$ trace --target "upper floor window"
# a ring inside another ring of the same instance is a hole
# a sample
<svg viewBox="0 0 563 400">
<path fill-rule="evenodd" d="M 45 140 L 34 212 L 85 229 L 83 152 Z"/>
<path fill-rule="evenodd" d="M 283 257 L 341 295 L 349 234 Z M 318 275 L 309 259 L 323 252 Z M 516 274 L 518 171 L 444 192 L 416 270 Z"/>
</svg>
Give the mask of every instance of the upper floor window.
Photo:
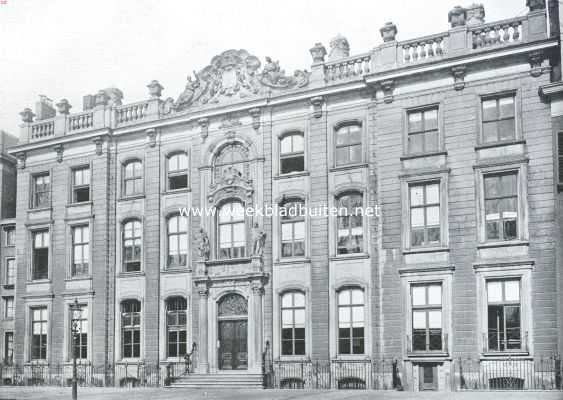
<svg viewBox="0 0 563 400">
<path fill-rule="evenodd" d="M 187 351 L 187 302 L 185 298 L 181 297 L 171 297 L 166 302 L 166 310 L 167 314 L 166 318 L 167 336 L 167 343 L 168 347 L 167 352 L 167 357 L 183 357 Z"/>
<path fill-rule="evenodd" d="M 515 97 L 513 93 L 505 96 L 489 97 L 482 100 L 482 128 L 483 142 L 488 143 L 516 139 L 515 108 Z"/>
<path fill-rule="evenodd" d="M 488 329 L 488 349 L 491 351 L 522 350 L 521 313 L 520 284 L 520 280 L 516 279 L 509 280 L 495 280 L 487 281 Z"/>
<path fill-rule="evenodd" d="M 140 356 L 141 310 L 141 303 L 136 300 L 126 300 L 121 303 L 121 326 L 122 358 L 139 358 Z"/>
<path fill-rule="evenodd" d="M 90 201 L 90 167 L 84 167 L 76 168 L 72 170 L 72 202 L 75 203 L 86 202 Z"/>
<path fill-rule="evenodd" d="M 50 238 L 49 230 L 40 230 L 32 233 L 32 280 L 48 279 L 49 256 Z"/>
<path fill-rule="evenodd" d="M 285 174 L 295 172 L 301 172 L 305 170 L 304 143 L 304 138 L 302 133 L 293 133 L 284 136 L 280 142 L 280 173 Z"/>
<path fill-rule="evenodd" d="M 13 227 L 9 227 L 4 229 L 5 237 L 6 238 L 5 242 L 6 246 L 15 246 L 15 228 Z"/>
<path fill-rule="evenodd" d="M 301 292 L 296 291 L 284 293 L 281 298 L 281 317 L 282 321 L 281 340 L 281 355 L 305 355 L 305 295 Z"/>
<path fill-rule="evenodd" d="M 240 143 L 230 143 L 222 148 L 215 158 L 213 169 L 214 182 L 219 182 L 224 181 L 231 182 L 235 179 L 248 179 L 250 174 L 249 170 L 248 149 Z"/>
<path fill-rule="evenodd" d="M 423 285 L 414 285 L 411 287 L 412 309 L 412 347 L 414 351 L 442 351 L 442 286 L 439 284 L 425 284 Z"/>
<path fill-rule="evenodd" d="M 72 351 L 74 355 L 77 359 L 88 359 L 88 306 L 84 304 L 80 306 L 80 313 L 75 320 L 72 311 L 70 313 L 72 319 L 71 322 L 71 328 L 70 336 L 72 339 L 72 325 L 75 324 L 76 328 L 77 335 L 73 338 L 72 345 Z"/>
<path fill-rule="evenodd" d="M 48 173 L 33 176 L 32 199 L 32 208 L 42 208 L 50 206 L 50 177 Z"/>
<path fill-rule="evenodd" d="M 438 151 L 439 147 L 438 113 L 438 112 L 438 107 L 435 107 L 423 110 L 408 111 L 408 154 L 419 153 L 426 153 Z"/>
<path fill-rule="evenodd" d="M 137 160 L 133 160 L 128 162 L 124 166 L 124 177 L 123 181 L 124 187 L 124 196 L 127 197 L 137 195 L 143 193 L 143 174 L 142 165 L 141 161 Z"/>
<path fill-rule="evenodd" d="M 245 217 L 243 205 L 237 201 L 231 201 L 222 205 L 219 211 L 218 218 L 218 228 L 219 258 L 225 259 L 232 258 L 239 258 L 245 256 L 246 235 L 245 228 Z"/>
<path fill-rule="evenodd" d="M 432 245 L 440 243 L 440 209 L 439 182 L 419 184 L 409 186 L 410 196 L 410 211 L 411 247 Z"/>
<path fill-rule="evenodd" d="M 288 257 L 305 256 L 305 229 L 304 204 L 302 200 L 290 200 L 285 202 L 284 202 L 282 206 L 285 212 L 280 211 L 281 219 L 281 252 L 282 257 Z"/>
<path fill-rule="evenodd" d="M 48 336 L 47 332 L 48 326 L 48 322 L 47 307 L 43 306 L 44 307 L 31 308 L 31 360 L 47 360 L 47 340 Z"/>
<path fill-rule="evenodd" d="M 517 238 L 518 232 L 518 186 L 517 181 L 518 175 L 516 171 L 511 173 L 493 174 L 484 176 L 484 191 L 486 234 L 486 240 L 512 240 Z"/>
<path fill-rule="evenodd" d="M 337 207 L 338 211 L 337 224 L 337 254 L 342 254 L 361 253 L 363 250 L 363 214 L 362 210 L 363 200 L 362 195 L 358 193 L 352 193 L 343 195 L 337 198 Z"/>
<path fill-rule="evenodd" d="M 4 297 L 4 318 L 9 319 L 14 318 L 14 299 L 13 295 L 8 297 Z"/>
<path fill-rule="evenodd" d="M 364 291 L 359 288 L 348 288 L 338 291 L 338 354 L 364 354 L 364 340 L 365 336 L 364 327 Z"/>
<path fill-rule="evenodd" d="M 360 124 L 347 124 L 340 127 L 336 130 L 335 150 L 336 166 L 351 164 L 356 164 L 362 162 L 362 130 Z"/>
<path fill-rule="evenodd" d="M 7 365 L 11 365 L 13 362 L 14 343 L 14 339 L 13 332 L 5 332 L 4 337 L 4 363 Z"/>
<path fill-rule="evenodd" d="M 130 220 L 124 224 L 123 229 L 123 272 L 137 272 L 141 270 L 142 237 L 142 223 L 138 220 Z"/>
<path fill-rule="evenodd" d="M 84 276 L 89 274 L 89 225 L 72 226 L 72 257 L 71 274 L 73 277 L 78 276 Z"/>
<path fill-rule="evenodd" d="M 178 267 L 187 265 L 188 241 L 188 237 L 187 216 L 175 215 L 168 218 L 168 252 L 167 263 L 168 267 Z"/>
<path fill-rule="evenodd" d="M 188 187 L 188 159 L 186 153 L 177 153 L 168 157 L 167 180 L 168 178 L 168 190 L 173 190 L 184 189 Z"/>
<path fill-rule="evenodd" d="M 16 267 L 15 258 L 10 258 L 6 259 L 6 268 L 4 284 L 8 286 L 12 286 L 15 285 L 16 277 Z"/>
</svg>

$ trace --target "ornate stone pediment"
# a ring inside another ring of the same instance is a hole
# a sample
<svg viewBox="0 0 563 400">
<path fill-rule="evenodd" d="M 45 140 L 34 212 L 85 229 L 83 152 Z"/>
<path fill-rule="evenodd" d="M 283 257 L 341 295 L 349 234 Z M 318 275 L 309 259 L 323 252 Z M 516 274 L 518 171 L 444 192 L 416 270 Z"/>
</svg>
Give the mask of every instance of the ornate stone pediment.
<svg viewBox="0 0 563 400">
<path fill-rule="evenodd" d="M 265 95 L 273 90 L 280 90 L 296 88 L 306 86 L 309 81 L 309 72 L 297 70 L 292 76 L 286 76 L 285 71 L 281 69 L 278 62 L 266 57 L 264 68 L 260 71 L 261 62 L 258 58 L 250 54 L 245 50 L 227 50 L 212 59 L 210 64 L 199 72 L 194 72 L 195 78 L 189 77 L 185 89 L 178 99 L 174 107 L 177 112 L 194 105 L 212 104 L 231 99 L 240 99 L 253 96 Z"/>
</svg>

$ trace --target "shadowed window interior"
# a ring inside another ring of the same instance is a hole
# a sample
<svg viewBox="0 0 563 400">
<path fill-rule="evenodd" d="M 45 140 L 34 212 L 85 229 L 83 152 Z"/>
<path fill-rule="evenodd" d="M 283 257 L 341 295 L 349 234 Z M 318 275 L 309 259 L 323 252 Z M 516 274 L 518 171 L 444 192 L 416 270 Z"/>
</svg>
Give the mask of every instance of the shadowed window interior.
<svg viewBox="0 0 563 400">
<path fill-rule="evenodd" d="M 168 218 L 168 250 L 167 265 L 172 268 L 177 267 L 184 267 L 187 265 L 188 239 L 188 226 L 187 228 L 188 220 L 186 216 L 175 215 Z"/>
<path fill-rule="evenodd" d="M 518 174 L 515 172 L 484 176 L 484 183 L 486 238 L 488 240 L 501 240 L 503 241 L 516 239 L 518 234 L 517 220 L 518 216 L 518 185 L 517 180 Z"/>
<path fill-rule="evenodd" d="M 245 256 L 246 235 L 244 207 L 242 203 L 238 201 L 231 201 L 222 205 L 219 210 L 218 217 L 218 231 L 219 253 L 219 258 L 224 259 L 240 258 Z"/>
<path fill-rule="evenodd" d="M 16 271 L 16 266 L 15 259 L 13 258 L 9 258 L 7 259 L 6 260 L 6 270 L 4 280 L 4 285 L 11 286 L 15 285 Z"/>
<path fill-rule="evenodd" d="M 282 257 L 296 257 L 305 255 L 305 227 L 304 206 L 304 201 L 297 199 L 291 199 L 282 203 L 283 212 L 280 207 L 281 225 L 281 249 Z"/>
<path fill-rule="evenodd" d="M 179 153 L 171 155 L 168 159 L 168 190 L 173 190 L 186 189 L 188 186 L 188 159 L 186 153 Z"/>
<path fill-rule="evenodd" d="M 32 233 L 33 246 L 32 255 L 32 280 L 48 279 L 49 256 L 50 238 L 49 230 L 40 230 Z"/>
<path fill-rule="evenodd" d="M 72 229 L 72 265 L 71 274 L 73 277 L 82 276 L 87 276 L 89 273 L 89 244 L 90 240 L 89 233 L 89 225 L 73 226 Z"/>
<path fill-rule="evenodd" d="M 302 133 L 293 133 L 284 136 L 280 142 L 280 174 L 286 174 L 294 172 L 301 172 L 305 170 L 304 161 L 304 137 Z"/>
<path fill-rule="evenodd" d="M 183 357 L 187 351 L 187 302 L 185 298 L 181 297 L 171 297 L 166 302 L 167 344 L 167 357 Z"/>
<path fill-rule="evenodd" d="M 338 211 L 337 224 L 337 254 L 346 254 L 359 253 L 363 252 L 363 216 L 361 210 L 363 203 L 363 196 L 358 193 L 349 193 L 341 196 L 336 199 Z"/>
<path fill-rule="evenodd" d="M 138 220 L 130 220 L 125 223 L 123 227 L 123 272 L 137 272 L 141 270 L 142 237 L 142 223 Z"/>
<path fill-rule="evenodd" d="M 3 298 L 4 302 L 4 318 L 9 319 L 15 318 L 14 317 L 14 297 L 12 296 L 7 296 Z"/>
<path fill-rule="evenodd" d="M 79 306 L 81 309 L 80 314 L 77 319 L 72 319 L 71 323 L 71 338 L 72 336 L 72 323 L 76 323 L 76 335 L 74 336 L 72 345 L 74 357 L 78 359 L 88 359 L 88 307 L 85 303 Z M 72 310 L 70 310 L 71 319 L 74 317 Z"/>
<path fill-rule="evenodd" d="M 72 170 L 72 200 L 74 203 L 87 202 L 90 200 L 90 167 L 80 167 Z"/>
<path fill-rule="evenodd" d="M 13 227 L 8 227 L 10 228 L 5 228 L 4 233 L 5 231 L 5 235 L 6 241 L 5 239 L 6 246 L 15 246 L 15 228 Z"/>
<path fill-rule="evenodd" d="M 515 112 L 515 101 L 514 94 L 482 99 L 482 125 L 483 143 L 489 143 L 510 140 L 514 140 L 516 137 Z"/>
<path fill-rule="evenodd" d="M 281 317 L 282 321 L 281 344 L 282 355 L 305 355 L 305 295 L 301 292 L 295 291 L 284 293 L 281 298 Z"/>
<path fill-rule="evenodd" d="M 141 303 L 136 300 L 126 300 L 121 303 L 122 346 L 122 358 L 140 358 L 141 309 Z"/>
<path fill-rule="evenodd" d="M 520 280 L 516 279 L 508 280 L 492 280 L 487 282 L 488 323 L 488 347 L 489 351 L 497 351 L 522 350 L 521 313 Z"/>
<path fill-rule="evenodd" d="M 14 336 L 13 332 L 5 332 L 4 337 L 4 360 L 3 360 L 5 365 L 10 365 L 13 363 L 14 343 Z"/>
<path fill-rule="evenodd" d="M 347 124 L 340 127 L 336 130 L 335 151 L 336 165 L 338 166 L 350 164 L 356 164 L 362 162 L 362 132 L 361 125 L 357 124 Z"/>
<path fill-rule="evenodd" d="M 50 206 L 50 177 L 48 173 L 38 174 L 33 177 L 32 198 L 32 208 L 45 208 Z"/>
<path fill-rule="evenodd" d="M 359 288 L 347 288 L 341 290 L 337 293 L 338 303 L 338 354 L 364 354 L 364 325 L 364 291 Z"/>
<path fill-rule="evenodd" d="M 440 186 L 438 182 L 411 185 L 409 187 L 410 215 L 410 226 L 411 230 L 410 234 L 411 246 L 413 247 L 433 245 L 440 245 Z"/>
<path fill-rule="evenodd" d="M 439 150 L 438 110 L 438 106 L 424 110 L 412 111 L 408 112 L 408 153 L 411 154 L 435 152 Z"/>
<path fill-rule="evenodd" d="M 434 284 L 411 285 L 412 313 L 412 347 L 413 351 L 443 351 L 442 340 L 442 288 L 441 284 L 436 283 Z"/>
<path fill-rule="evenodd" d="M 31 322 L 31 360 L 47 360 L 47 342 L 48 334 L 47 336 L 48 324 L 47 307 L 37 307 L 30 310 L 32 319 Z"/>
<path fill-rule="evenodd" d="M 142 165 L 141 161 L 137 160 L 133 160 L 128 162 L 124 165 L 124 175 L 123 182 L 124 186 L 123 191 L 125 197 L 128 197 L 141 194 L 143 193 L 143 176 Z"/>
</svg>

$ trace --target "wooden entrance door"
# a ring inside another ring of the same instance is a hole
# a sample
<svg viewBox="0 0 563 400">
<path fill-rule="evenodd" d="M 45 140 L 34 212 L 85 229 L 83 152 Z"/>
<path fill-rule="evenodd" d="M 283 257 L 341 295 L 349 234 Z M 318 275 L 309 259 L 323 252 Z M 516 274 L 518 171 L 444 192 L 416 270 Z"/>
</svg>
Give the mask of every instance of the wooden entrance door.
<svg viewBox="0 0 563 400">
<path fill-rule="evenodd" d="M 243 370 L 247 369 L 248 362 L 247 343 L 247 319 L 243 320 L 223 320 L 219 321 L 219 367 L 223 370 Z"/>
</svg>

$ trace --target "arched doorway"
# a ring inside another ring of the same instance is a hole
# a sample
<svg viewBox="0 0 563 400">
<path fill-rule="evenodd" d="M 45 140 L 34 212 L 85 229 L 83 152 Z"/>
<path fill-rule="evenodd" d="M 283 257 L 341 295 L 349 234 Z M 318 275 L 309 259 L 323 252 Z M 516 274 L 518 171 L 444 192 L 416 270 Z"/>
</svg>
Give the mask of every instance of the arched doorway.
<svg viewBox="0 0 563 400">
<path fill-rule="evenodd" d="M 222 297 L 218 304 L 218 331 L 219 347 L 218 352 L 220 370 L 246 370 L 248 367 L 248 345 L 247 341 L 248 321 L 248 307 L 247 300 L 241 295 L 235 293 L 231 293 Z"/>
</svg>

